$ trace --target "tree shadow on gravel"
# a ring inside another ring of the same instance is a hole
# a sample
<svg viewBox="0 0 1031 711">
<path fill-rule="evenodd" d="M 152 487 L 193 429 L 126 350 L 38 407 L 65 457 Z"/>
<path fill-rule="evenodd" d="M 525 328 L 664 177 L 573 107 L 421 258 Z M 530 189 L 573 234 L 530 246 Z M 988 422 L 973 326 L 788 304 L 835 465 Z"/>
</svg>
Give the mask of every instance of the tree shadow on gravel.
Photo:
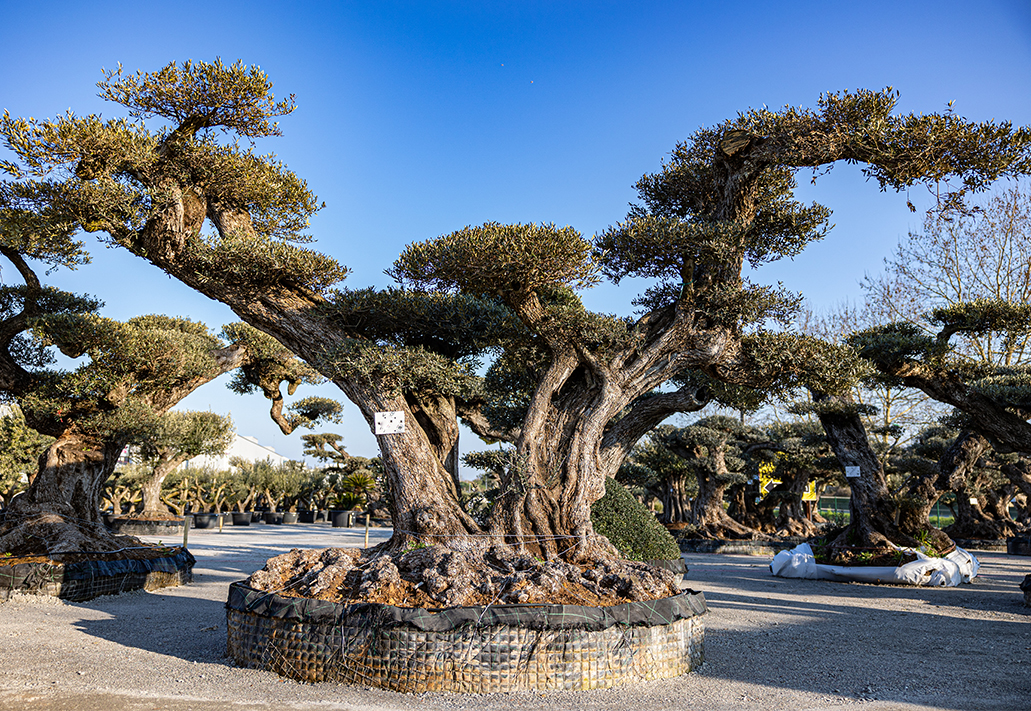
<svg viewBox="0 0 1031 711">
<path fill-rule="evenodd" d="M 191 596 L 188 585 L 180 588 L 97 599 L 83 604 L 110 616 L 100 619 L 92 615 L 74 622 L 75 628 L 89 635 L 123 646 L 175 657 L 188 661 L 202 663 L 228 664 L 225 654 L 226 648 L 226 627 L 224 601 Z"/>
<path fill-rule="evenodd" d="M 987 565 L 972 585 L 946 589 L 866 585 L 774 578 L 763 560 L 728 556 L 690 556 L 687 586 L 704 592 L 711 611 L 706 617 L 705 664 L 695 672 L 659 686 L 688 703 L 694 686 L 706 677 L 740 684 L 725 693 L 769 694 L 775 699 L 778 690 L 794 690 L 813 695 L 812 704 L 831 707 L 866 699 L 947 709 L 1023 709 L 1031 695 L 1031 609 L 1023 607 L 1018 588 L 1020 564 Z M 232 666 L 225 656 L 226 632 L 224 604 L 229 582 L 246 577 L 269 550 L 264 546 L 237 546 L 217 559 L 198 559 L 198 584 L 100 599 L 81 605 L 106 615 L 88 614 L 74 625 L 88 635 L 129 647 L 194 662 Z M 598 692 L 600 702 L 608 692 Z"/>
<path fill-rule="evenodd" d="M 74 626 L 84 633 L 125 646 L 176 657 L 189 661 L 230 665 L 231 661 L 226 656 L 226 629 L 225 604 L 230 583 L 243 579 L 262 568 L 268 558 L 288 552 L 293 548 L 315 548 L 352 543 L 357 534 L 354 528 L 345 535 L 304 537 L 292 534 L 288 528 L 270 527 L 271 531 L 258 528 L 252 536 L 238 530 L 232 535 L 212 533 L 191 538 L 190 549 L 197 559 L 194 569 L 194 581 L 186 586 L 159 589 L 152 592 L 100 597 L 80 605 L 111 615 L 106 619 L 80 619 Z M 380 528 L 378 534 L 370 539 L 370 545 L 377 544 L 390 533 Z M 333 531 L 327 527 L 321 533 Z"/>
<path fill-rule="evenodd" d="M 925 588 L 855 584 L 774 578 L 765 565 L 752 561 L 723 564 L 691 558 L 690 587 L 704 591 L 711 612 L 706 621 L 706 662 L 698 674 L 776 688 L 790 688 L 826 696 L 827 703 L 861 699 L 918 704 L 951 709 L 1025 709 L 1031 696 L 1031 680 L 1026 671 L 1031 663 L 1031 609 L 1024 607 L 1017 586 L 1020 578 L 1011 565 L 1001 571 L 986 565 L 985 575 L 960 588 Z"/>
</svg>

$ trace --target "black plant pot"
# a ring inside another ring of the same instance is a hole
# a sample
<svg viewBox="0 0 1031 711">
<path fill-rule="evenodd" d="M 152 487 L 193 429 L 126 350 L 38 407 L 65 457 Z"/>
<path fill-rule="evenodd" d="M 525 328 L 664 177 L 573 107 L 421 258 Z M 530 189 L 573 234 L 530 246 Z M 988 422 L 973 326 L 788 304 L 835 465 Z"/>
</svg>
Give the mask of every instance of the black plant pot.
<svg viewBox="0 0 1031 711">
<path fill-rule="evenodd" d="M 232 522 L 234 526 L 249 526 L 252 522 L 252 512 L 232 512 Z"/>
<path fill-rule="evenodd" d="M 1031 556 L 1031 536 L 1027 535 L 1022 535 L 1007 538 L 1007 553 L 1010 555 L 1027 556 Z"/>
<path fill-rule="evenodd" d="M 350 527 L 352 523 L 353 512 L 349 511 L 335 510 L 329 510 L 329 516 L 333 527 Z"/>
<path fill-rule="evenodd" d="M 282 520 L 278 523 L 287 524 L 294 524 L 298 523 L 299 518 L 299 514 L 296 512 L 284 512 L 280 515 Z"/>
<path fill-rule="evenodd" d="M 299 511 L 298 514 L 298 519 L 300 523 L 310 524 L 315 522 L 316 518 L 316 511 Z"/>
<path fill-rule="evenodd" d="M 268 511 L 263 514 L 263 519 L 266 524 L 283 524 L 283 513 Z"/>
<path fill-rule="evenodd" d="M 219 514 L 215 513 L 197 513 L 192 514 L 193 522 L 193 528 L 200 529 L 212 529 L 218 527 Z"/>
<path fill-rule="evenodd" d="M 253 511 L 251 514 L 252 518 L 251 519 L 252 523 L 259 523 L 263 521 L 263 513 L 259 511 Z"/>
</svg>

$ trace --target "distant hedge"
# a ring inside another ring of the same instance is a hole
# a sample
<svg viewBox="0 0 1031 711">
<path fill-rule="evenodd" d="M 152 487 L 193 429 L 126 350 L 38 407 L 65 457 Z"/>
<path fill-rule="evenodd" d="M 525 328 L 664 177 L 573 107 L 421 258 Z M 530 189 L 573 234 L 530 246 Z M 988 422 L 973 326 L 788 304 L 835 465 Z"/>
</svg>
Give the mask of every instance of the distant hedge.
<svg viewBox="0 0 1031 711">
<path fill-rule="evenodd" d="M 638 561 L 659 560 L 675 560 L 681 558 L 681 553 L 674 539 L 650 511 L 613 478 L 606 479 L 606 494 L 592 505 L 591 521 L 596 532 L 607 537 L 610 541 L 625 558 Z"/>
</svg>

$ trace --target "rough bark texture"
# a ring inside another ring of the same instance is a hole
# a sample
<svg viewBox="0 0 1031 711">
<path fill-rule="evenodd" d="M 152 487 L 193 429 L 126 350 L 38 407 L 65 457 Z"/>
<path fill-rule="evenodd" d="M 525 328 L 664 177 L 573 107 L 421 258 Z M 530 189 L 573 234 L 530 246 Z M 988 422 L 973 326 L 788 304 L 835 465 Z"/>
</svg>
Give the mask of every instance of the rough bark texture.
<svg viewBox="0 0 1031 711">
<path fill-rule="evenodd" d="M 609 542 L 594 532 L 590 518 L 590 505 L 604 494 L 604 479 L 614 476 L 639 438 L 672 413 L 699 410 L 707 402 L 707 393 L 701 388 L 688 388 L 672 393 L 641 398 L 662 383 L 655 372 L 616 369 L 595 361 L 590 369 L 579 365 L 580 356 L 568 351 L 563 357 L 555 357 L 536 390 L 516 445 L 516 462 L 502 480 L 502 494 L 490 515 L 490 532 L 520 549 L 551 559 L 560 556 L 572 561 L 609 558 L 617 555 Z"/>
<path fill-rule="evenodd" d="M 458 414 L 454 398 L 422 393 L 407 393 L 406 399 L 415 419 L 426 434 L 437 458 L 451 477 L 451 496 L 457 500 L 461 498 L 461 483 L 459 472 L 460 463 Z"/>
<path fill-rule="evenodd" d="M 956 519 L 953 524 L 944 529 L 947 534 L 954 538 L 963 539 L 973 539 L 996 540 L 1015 535 L 1023 529 L 1010 516 L 1007 510 L 1010 497 L 1006 493 L 992 492 L 978 496 L 970 496 L 968 492 L 962 491 L 957 493 L 956 512 Z"/>
<path fill-rule="evenodd" d="M 709 453 L 715 471 L 700 468 L 696 477 L 699 492 L 692 503 L 691 518 L 697 532 L 706 537 L 713 538 L 752 538 L 755 532 L 730 517 L 723 506 L 724 494 L 731 481 L 725 462 L 725 451 L 722 446 Z"/>
<path fill-rule="evenodd" d="M 100 523 L 100 509 L 104 484 L 113 472 L 120 454 L 128 440 L 116 435 L 106 439 L 82 433 L 74 422 L 56 430 L 51 419 L 37 420 L 30 409 L 26 414 L 26 422 L 35 429 L 56 436 L 54 444 L 41 456 L 38 473 L 27 491 L 13 501 L 0 533 L 0 551 L 41 554 L 79 550 L 113 550 L 126 546 L 126 537 L 114 536 Z M 145 397 L 156 414 L 163 414 L 199 386 L 239 366 L 246 354 L 242 348 L 230 347 L 212 352 L 214 368 L 205 376 L 190 377 L 172 386 L 165 386 L 148 394 L 137 393 L 137 397 Z M 120 390 L 105 397 L 107 407 L 121 405 L 127 395 Z M 20 369 L 8 355 L 0 361 L 13 369 Z M 31 387 L 31 379 L 24 387 Z"/>
<path fill-rule="evenodd" d="M 806 509 L 802 497 L 809 483 L 809 472 L 802 471 L 790 476 L 781 472 L 782 482 L 771 489 L 770 494 L 775 498 L 779 505 L 776 523 L 776 534 L 784 536 L 798 536 L 807 537 L 815 534 L 817 530 L 815 523 L 807 516 Z"/>
<path fill-rule="evenodd" d="M 699 462 L 706 459 L 711 466 L 695 466 L 695 475 L 697 486 L 697 494 L 691 503 L 688 520 L 695 527 L 694 534 L 704 538 L 733 539 L 755 538 L 756 531 L 744 525 L 730 516 L 723 506 L 724 495 L 733 480 L 726 466 L 725 451 L 725 442 L 719 446 L 706 447 L 699 445 L 690 446 L 668 442 L 664 444 L 676 455 L 684 459 Z"/>
<path fill-rule="evenodd" d="M 760 490 L 757 482 L 750 480 L 745 482 L 735 484 L 729 488 L 727 493 L 728 503 L 727 513 L 730 517 L 748 527 L 760 532 L 769 532 L 774 530 L 774 506 L 767 504 L 767 497 L 760 497 Z"/>
<path fill-rule="evenodd" d="M 1010 516 L 1009 503 L 1018 486 L 1010 479 L 998 488 L 992 490 L 984 468 L 978 468 L 980 458 L 992 449 L 991 444 L 977 433 L 965 432 L 947 452 L 943 458 L 951 467 L 942 469 L 941 484 L 956 494 L 955 521 L 944 529 L 946 533 L 954 538 L 995 540 L 1017 534 L 1022 529 Z M 974 490 L 979 490 L 983 493 L 975 495 Z"/>
<path fill-rule="evenodd" d="M 938 373 L 923 364 L 910 362 L 890 368 L 880 363 L 878 367 L 883 371 L 900 379 L 905 385 L 919 389 L 936 401 L 952 405 L 970 417 L 978 432 L 991 441 L 992 446 L 1000 453 L 1031 453 L 1031 424 L 1008 409 L 1005 405 L 979 392 L 962 381 L 954 372 Z"/>
<path fill-rule="evenodd" d="M 974 431 L 963 431 L 940 457 L 937 469 L 914 474 L 903 489 L 899 498 L 899 528 L 913 536 L 932 528 L 929 518 L 933 507 L 943 493 L 965 486 L 966 479 L 984 453 L 991 449 L 989 442 Z"/>
<path fill-rule="evenodd" d="M 1016 520 L 1025 531 L 1031 528 L 1031 465 L 1026 458 L 1022 458 L 1016 463 L 1010 463 L 1002 466 L 1002 473 L 1007 477 L 1018 493 L 1012 498 L 1017 510 Z"/>
<path fill-rule="evenodd" d="M 404 396 L 385 393 L 368 384 L 338 379 L 334 382 L 360 409 L 367 422 L 373 427 L 375 412 L 400 411 L 405 413 L 406 427 L 403 433 L 377 436 L 391 492 L 390 503 L 395 533 L 391 546 L 396 550 L 420 543 L 443 544 L 481 532 L 479 526 L 462 508 L 456 495 L 454 479 L 438 455 L 443 445 L 432 442 Z M 430 414 L 424 409 L 420 414 L 425 418 Z M 434 431 L 446 431 L 445 426 Z"/>
</svg>

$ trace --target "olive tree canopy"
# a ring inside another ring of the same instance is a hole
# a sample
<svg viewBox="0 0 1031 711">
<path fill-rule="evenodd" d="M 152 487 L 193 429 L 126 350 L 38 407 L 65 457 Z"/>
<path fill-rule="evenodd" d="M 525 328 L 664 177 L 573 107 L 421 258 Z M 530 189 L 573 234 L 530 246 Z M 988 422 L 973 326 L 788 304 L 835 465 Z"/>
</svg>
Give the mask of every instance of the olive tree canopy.
<svg viewBox="0 0 1031 711">
<path fill-rule="evenodd" d="M 844 392 L 863 368 L 854 351 L 790 331 L 799 296 L 745 279 L 741 269 L 795 255 L 827 232 L 828 209 L 793 199 L 796 171 L 855 162 L 882 190 L 903 191 L 919 184 L 943 185 L 942 206 L 952 208 L 999 178 L 1027 172 L 1031 134 L 1003 122 L 970 123 L 950 111 L 928 115 L 895 113 L 897 94 L 893 90 L 845 92 L 821 96 L 816 109 L 751 110 L 695 133 L 675 148 L 662 170 L 637 182 L 640 200 L 624 221 L 590 240 L 569 226 L 486 223 L 408 247 L 391 270 L 407 289 L 368 293 L 332 289 L 348 272 L 337 260 L 306 247 L 308 218 L 322 207 L 305 183 L 277 159 L 233 142 L 234 136 L 257 140 L 279 133 L 273 120 L 294 110 L 292 98 L 276 101 L 267 76 L 256 67 L 203 63 L 171 64 L 154 73 L 109 72 L 100 84 L 101 96 L 125 107 L 124 118 L 69 115 L 42 121 L 4 116 L 0 133 L 17 158 L 4 189 L 33 221 L 68 229 L 79 226 L 144 258 L 202 293 L 226 303 L 247 323 L 271 335 L 339 387 L 371 424 L 377 411 L 402 411 L 406 432 L 378 438 L 392 496 L 396 547 L 415 539 L 441 543 L 483 532 L 460 505 L 453 469 L 458 416 L 492 436 L 515 440 L 517 455 L 487 533 L 549 557 L 588 558 L 613 554 L 592 529 L 588 509 L 638 439 L 671 413 L 701 408 L 710 393 L 702 386 L 677 384 L 691 371 L 725 384 L 770 392 L 804 386 L 828 393 Z M 654 285 L 636 298 L 637 319 L 595 314 L 586 310 L 575 292 L 603 278 L 616 283 L 630 276 L 649 278 Z M 505 382 L 512 384 L 507 422 L 488 416 L 488 409 L 506 396 Z M 492 352 L 497 366 L 484 383 L 474 376 L 479 357 Z"/>
</svg>

